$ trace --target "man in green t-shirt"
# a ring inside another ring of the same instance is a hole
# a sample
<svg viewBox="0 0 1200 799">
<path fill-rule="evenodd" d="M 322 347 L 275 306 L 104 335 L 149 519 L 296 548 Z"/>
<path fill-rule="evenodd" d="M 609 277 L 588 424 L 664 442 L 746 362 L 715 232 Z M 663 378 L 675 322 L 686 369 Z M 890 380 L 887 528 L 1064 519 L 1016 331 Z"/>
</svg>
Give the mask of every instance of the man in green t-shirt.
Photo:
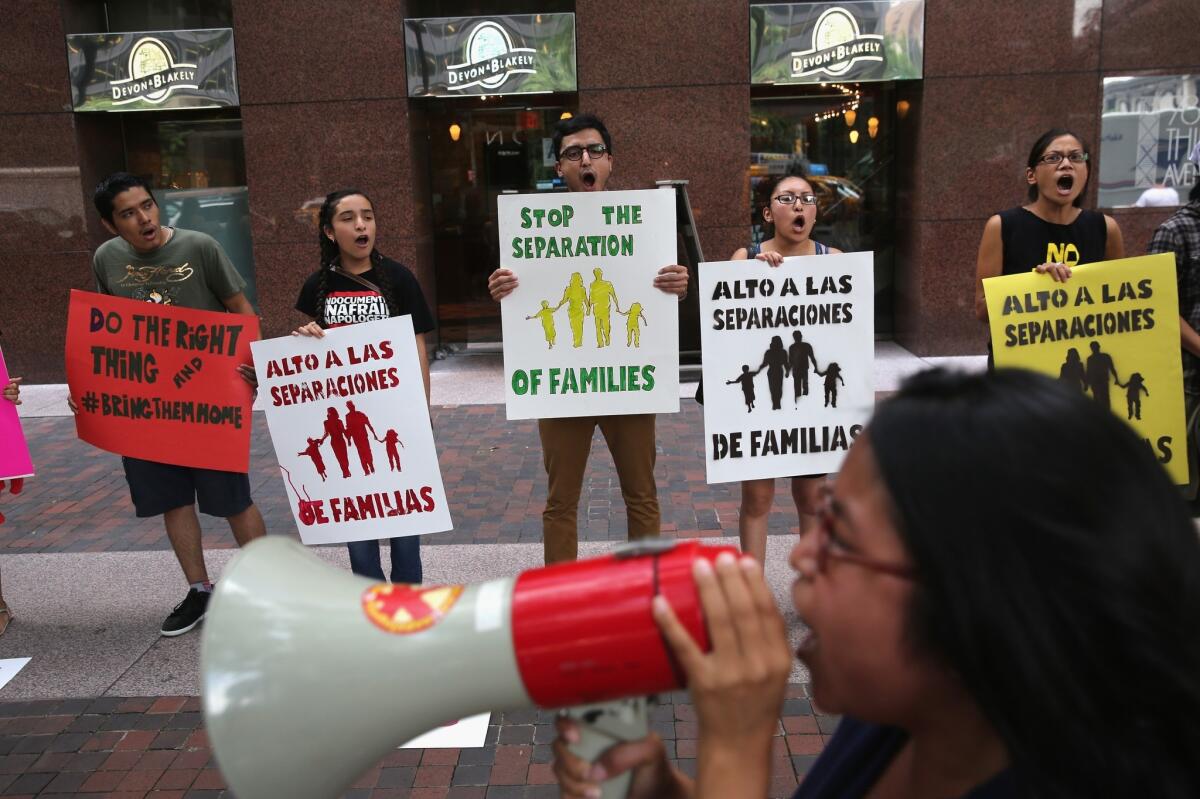
<svg viewBox="0 0 1200 799">
<path fill-rule="evenodd" d="M 116 173 L 102 180 L 92 197 L 106 229 L 116 236 L 99 247 L 92 260 L 98 292 L 125 298 L 198 309 L 256 315 L 244 292 L 245 284 L 217 242 L 205 233 L 160 226 L 160 210 L 148 184 L 130 173 Z M 173 465 L 121 457 L 137 517 L 163 516 L 167 533 L 190 588 L 187 595 L 162 624 L 161 634 L 174 637 L 193 629 L 204 617 L 213 586 L 207 575 L 196 508 L 208 515 L 225 517 L 239 546 L 265 534 L 263 518 L 251 499 L 248 475 Z M 242 365 L 238 370 L 249 383 L 255 384 L 253 367 Z"/>
</svg>

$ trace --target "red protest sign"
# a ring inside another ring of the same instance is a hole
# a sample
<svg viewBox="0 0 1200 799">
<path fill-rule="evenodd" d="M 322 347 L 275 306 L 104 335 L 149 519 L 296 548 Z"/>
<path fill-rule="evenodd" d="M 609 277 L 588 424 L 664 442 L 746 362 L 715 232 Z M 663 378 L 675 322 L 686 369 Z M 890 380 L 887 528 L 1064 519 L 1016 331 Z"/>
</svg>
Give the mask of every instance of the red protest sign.
<svg viewBox="0 0 1200 799">
<path fill-rule="evenodd" d="M 67 377 L 71 395 L 79 406 L 75 422 L 80 439 L 114 453 L 169 464 L 238 472 L 248 472 L 253 389 L 237 374 L 236 366 L 251 362 L 249 343 L 260 336 L 256 317 L 167 306 L 72 290 L 68 318 L 66 354 Z"/>
</svg>

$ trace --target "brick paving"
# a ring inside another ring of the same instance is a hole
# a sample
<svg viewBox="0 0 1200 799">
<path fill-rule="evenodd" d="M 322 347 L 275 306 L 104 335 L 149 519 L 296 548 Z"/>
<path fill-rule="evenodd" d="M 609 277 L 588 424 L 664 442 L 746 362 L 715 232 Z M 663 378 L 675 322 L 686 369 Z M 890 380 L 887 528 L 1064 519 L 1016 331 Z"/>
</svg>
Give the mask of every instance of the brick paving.
<svg viewBox="0 0 1200 799">
<path fill-rule="evenodd" d="M 20 496 L 0 495 L 0 508 L 9 521 L 0 526 L 0 553 L 167 550 L 170 546 L 159 519 L 135 519 L 119 458 L 77 440 L 72 418 L 50 417 L 22 420 L 37 472 Z M 536 425 L 533 421 L 508 422 L 500 405 L 434 406 L 433 425 L 455 530 L 423 539 L 428 545 L 445 544 L 540 542 L 546 483 Z M 656 472 L 664 534 L 691 537 L 737 535 L 739 484 L 706 485 L 701 410 L 692 400 L 682 400 L 682 413 L 658 416 L 658 458 Z M 596 433 L 580 506 L 580 540 L 623 540 L 628 521 L 613 463 L 602 437 Z M 250 474 L 255 499 L 272 531 L 295 530 L 262 413 L 254 416 Z M 782 535 L 794 529 L 795 515 L 787 489 L 780 482 L 769 532 Z M 232 548 L 233 538 L 222 520 L 201 517 L 205 548 Z"/>
<path fill-rule="evenodd" d="M 0 703 L 0 796 L 214 797 L 229 796 L 203 730 L 198 697 L 109 698 Z M 20 496 L 0 495 L 0 508 L 8 518 L 0 528 L 0 554 L 169 550 L 160 519 L 136 520 L 118 457 L 78 441 L 70 417 L 23 419 L 37 471 Z M 502 405 L 435 406 L 432 419 L 456 530 L 424 539 L 429 544 L 539 542 L 546 483 L 535 422 L 507 422 Z M 494 716 L 485 747 L 477 749 L 396 750 L 364 775 L 346 796 L 466 799 L 508 799 L 558 796 L 549 767 L 552 715 L 538 710 Z M 738 484 L 709 486 L 705 483 L 701 410 L 693 401 L 684 400 L 680 414 L 659 416 L 657 480 L 665 534 L 683 537 L 737 535 Z M 805 685 L 791 685 L 775 739 L 771 796 L 789 796 L 824 745 L 837 719 L 813 713 Z M 624 539 L 626 515 L 612 461 L 598 432 L 580 507 L 580 538 L 591 541 Z M 295 530 L 262 415 L 256 414 L 251 453 L 251 483 L 270 531 Z M 652 726 L 664 738 L 671 756 L 685 772 L 695 770 L 696 722 L 685 692 L 659 698 L 652 710 Z M 781 483 L 769 530 L 777 535 L 791 533 L 795 518 L 788 493 Z M 205 548 L 229 548 L 234 544 L 224 521 L 202 517 Z"/>
<path fill-rule="evenodd" d="M 199 698 L 190 697 L 78 699 L 0 704 L 0 797 L 53 797 L 57 796 L 172 799 L 231 796 L 214 761 L 202 723 Z M 494 715 L 483 748 L 395 750 L 364 774 L 345 795 L 349 799 L 549 799 L 558 795 L 551 770 L 552 713 L 530 710 Z M 814 712 L 804 684 L 790 686 L 773 745 L 771 797 L 789 797 L 826 743 L 839 719 Z M 683 692 L 660 696 L 651 708 L 651 727 L 662 736 L 672 760 L 686 772 L 695 774 L 696 728 L 694 709 Z"/>
</svg>

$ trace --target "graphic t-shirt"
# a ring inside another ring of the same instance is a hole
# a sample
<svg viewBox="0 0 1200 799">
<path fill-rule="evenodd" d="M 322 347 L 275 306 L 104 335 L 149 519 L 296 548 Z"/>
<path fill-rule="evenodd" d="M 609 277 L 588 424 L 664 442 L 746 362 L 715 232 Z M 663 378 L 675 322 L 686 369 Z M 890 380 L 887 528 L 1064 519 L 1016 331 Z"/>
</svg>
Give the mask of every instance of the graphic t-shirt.
<svg viewBox="0 0 1200 799">
<path fill-rule="evenodd" d="M 108 240 L 98 248 L 93 258 L 93 267 L 99 293 L 167 305 L 222 312 L 227 310 L 222 301 L 244 291 L 246 284 L 215 239 L 205 233 L 175 228 L 171 237 L 166 243 L 151 253 L 141 254 L 121 237 Z"/>
<path fill-rule="evenodd" d="M 1104 216 L 1099 212 L 1083 209 L 1072 224 L 1064 225 L 1047 222 L 1023 207 L 1017 207 L 1000 212 L 1002 245 L 1002 275 L 1023 274 L 1044 263 L 1061 263 L 1070 266 L 1105 261 L 1107 231 Z"/>
<path fill-rule="evenodd" d="M 391 315 L 386 301 L 382 295 L 344 276 L 331 271 L 326 274 L 326 294 L 323 306 L 318 308 L 318 294 L 321 272 L 314 273 L 304 283 L 295 306 L 298 311 L 314 318 L 325 328 L 387 319 Z M 359 276 L 381 288 L 389 282 L 394 295 L 393 300 L 397 306 L 397 316 L 411 315 L 415 335 L 434 330 L 432 317 L 418 282 L 410 270 L 393 260 L 384 257 L 380 263 Z M 387 280 L 381 280 L 378 273 L 381 269 L 386 272 Z"/>
</svg>

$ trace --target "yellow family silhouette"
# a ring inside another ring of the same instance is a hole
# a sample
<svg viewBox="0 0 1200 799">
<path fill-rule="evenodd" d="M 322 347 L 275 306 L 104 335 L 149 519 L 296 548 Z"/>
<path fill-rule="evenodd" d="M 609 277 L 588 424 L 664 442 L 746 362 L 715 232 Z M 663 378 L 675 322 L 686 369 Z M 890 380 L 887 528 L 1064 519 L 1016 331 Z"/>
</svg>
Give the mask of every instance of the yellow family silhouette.
<svg viewBox="0 0 1200 799">
<path fill-rule="evenodd" d="M 588 314 L 594 317 L 598 348 L 611 346 L 611 312 L 615 309 L 617 313 L 626 316 L 627 346 L 640 347 L 640 332 L 642 324 L 648 324 L 640 302 L 633 302 L 626 311 L 621 309 L 613 284 L 604 278 L 602 269 L 597 268 L 592 271 L 595 278 L 588 288 L 584 286 L 583 279 L 579 272 L 572 273 L 559 303 L 552 308 L 547 300 L 541 300 L 541 308 L 525 319 L 529 320 L 538 319 L 542 325 L 548 348 L 554 348 L 556 341 L 556 330 L 554 314 L 566 304 L 568 312 L 568 319 L 572 334 L 573 347 L 578 348 L 583 345 L 584 319 Z"/>
</svg>

